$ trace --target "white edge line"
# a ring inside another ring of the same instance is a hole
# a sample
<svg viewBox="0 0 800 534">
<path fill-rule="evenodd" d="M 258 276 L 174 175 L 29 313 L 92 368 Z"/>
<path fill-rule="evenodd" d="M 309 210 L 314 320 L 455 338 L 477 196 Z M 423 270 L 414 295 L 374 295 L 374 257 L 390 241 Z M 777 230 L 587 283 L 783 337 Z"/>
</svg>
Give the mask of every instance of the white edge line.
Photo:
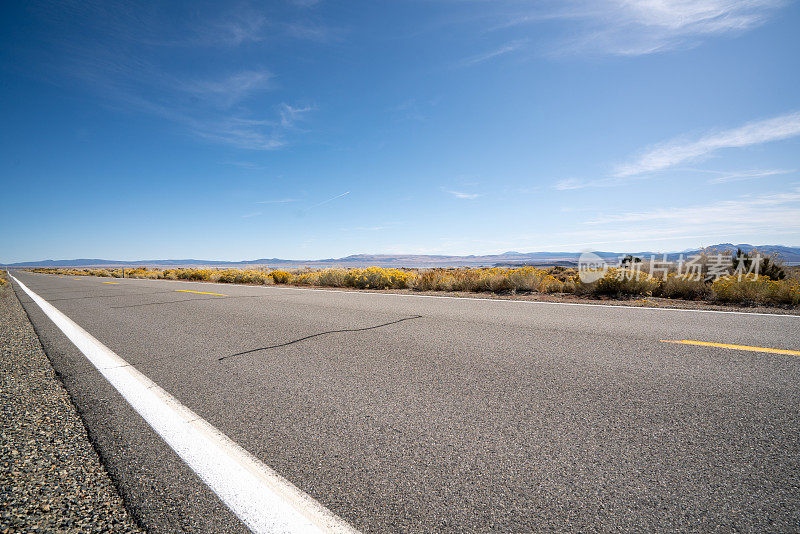
<svg viewBox="0 0 800 534">
<path fill-rule="evenodd" d="M 288 533 L 303 532 L 358 533 L 355 529 L 234 442 L 137 370 L 45 300 L 8 273 L 12 278 L 141 416 L 246 526 L 256 533 Z"/>
<path fill-rule="evenodd" d="M 517 300 L 496 298 L 464 297 L 441 295 L 418 295 L 398 293 L 381 293 L 372 291 L 339 289 L 306 288 L 284 285 L 258 285 L 227 283 L 143 278 L 128 278 L 128 280 L 159 282 L 169 282 L 191 284 L 213 285 L 223 287 L 230 286 L 269 289 L 280 289 L 300 291 L 311 291 L 350 294 L 363 294 L 402 297 L 444 299 L 479 301 L 486 302 L 500 302 L 521 304 L 540 305 L 574 306 L 581 307 L 663 311 L 701 313 L 708 313 L 742 315 L 778 317 L 800 318 L 800 315 L 754 312 L 729 311 L 725 310 L 704 310 L 668 307 L 634 306 L 607 304 L 556 302 L 528 300 Z M 38 274 L 46 276 L 52 276 L 46 273 L 36 273 L 25 271 L 29 274 Z M 87 278 L 103 278 L 90 276 L 83 275 Z"/>
</svg>

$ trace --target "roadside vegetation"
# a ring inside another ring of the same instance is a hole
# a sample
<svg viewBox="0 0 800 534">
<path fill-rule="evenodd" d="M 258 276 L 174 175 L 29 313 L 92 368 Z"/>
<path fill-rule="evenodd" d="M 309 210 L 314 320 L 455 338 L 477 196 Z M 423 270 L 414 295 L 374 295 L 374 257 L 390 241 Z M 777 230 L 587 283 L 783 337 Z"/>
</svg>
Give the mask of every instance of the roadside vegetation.
<svg viewBox="0 0 800 534">
<path fill-rule="evenodd" d="M 137 278 L 200 281 L 226 283 L 268 285 L 285 285 L 383 290 L 439 291 L 508 294 L 555 294 L 607 299 L 654 297 L 746 305 L 800 306 L 800 268 L 783 266 L 773 258 L 763 259 L 766 274 L 736 276 L 737 262 L 743 262 L 744 255 L 726 271 L 727 275 L 714 279 L 709 276 L 711 265 L 700 262 L 699 277 L 670 271 L 651 277 L 648 262 L 632 260 L 598 274 L 597 280 L 590 283 L 582 282 L 576 269 L 560 267 L 542 269 L 533 267 L 489 268 L 439 268 L 435 269 L 347 268 L 275 270 L 267 269 L 205 269 L 199 268 L 150 269 L 143 267 L 124 270 L 124 278 Z M 32 268 L 32 272 L 76 276 L 123 277 L 123 269 L 76 269 Z"/>
</svg>

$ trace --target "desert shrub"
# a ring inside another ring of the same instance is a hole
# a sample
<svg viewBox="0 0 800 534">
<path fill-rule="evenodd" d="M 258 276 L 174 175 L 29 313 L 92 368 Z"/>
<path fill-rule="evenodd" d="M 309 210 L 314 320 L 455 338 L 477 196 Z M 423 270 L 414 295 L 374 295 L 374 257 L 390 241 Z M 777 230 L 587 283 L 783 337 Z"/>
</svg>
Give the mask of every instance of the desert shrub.
<svg viewBox="0 0 800 534">
<path fill-rule="evenodd" d="M 332 269 L 325 269 L 319 272 L 317 278 L 319 285 L 331 287 L 345 287 L 346 271 L 343 269 L 330 268 Z"/>
<path fill-rule="evenodd" d="M 727 276 L 719 278 L 711 284 L 715 300 L 723 302 L 770 304 L 788 304 L 795 305 L 800 304 L 800 283 L 793 280 L 772 280 L 766 277 L 753 274 L 748 274 L 741 277 L 735 276 Z"/>
<path fill-rule="evenodd" d="M 710 285 L 701 279 L 689 275 L 683 274 L 669 273 L 666 278 L 662 283 L 656 295 L 668 298 L 674 298 L 694 300 L 707 298 L 711 292 Z"/>
<path fill-rule="evenodd" d="M 272 283 L 272 278 L 268 275 L 260 271 L 254 270 L 228 269 L 218 271 L 212 276 L 217 281 L 223 283 L 250 284 L 259 284 L 263 285 Z"/>
<path fill-rule="evenodd" d="M 659 281 L 648 274 L 637 270 L 629 270 L 617 268 L 609 268 L 605 274 L 597 281 L 587 284 L 577 281 L 575 288 L 576 293 L 594 296 L 650 296 L 659 286 Z"/>
<path fill-rule="evenodd" d="M 549 268 L 546 272 L 555 278 L 559 281 L 565 283 L 572 280 L 578 273 L 576 269 L 572 268 L 567 268 L 560 266 L 556 266 Z"/>
<path fill-rule="evenodd" d="M 780 260 L 768 255 L 761 257 L 760 262 L 757 266 L 757 274 L 768 278 L 772 280 L 783 280 L 786 276 L 786 272 Z M 748 273 L 752 273 L 754 269 L 753 263 L 755 259 L 756 252 L 747 253 L 743 253 L 741 249 L 737 249 L 737 253 L 733 257 L 732 266 L 735 275 L 737 269 L 741 272 Z"/>
<path fill-rule="evenodd" d="M 315 272 L 308 272 L 295 275 L 291 278 L 291 283 L 302 286 L 310 286 L 319 285 L 319 274 Z"/>
<path fill-rule="evenodd" d="M 276 270 L 269 273 L 275 284 L 286 284 L 290 282 L 291 276 L 289 272 L 278 270 Z"/>
<path fill-rule="evenodd" d="M 546 271 L 529 267 L 522 267 L 524 268 L 513 269 L 508 272 L 508 277 L 512 287 L 516 291 L 536 291 L 545 293 L 562 292 L 564 284 Z"/>
<path fill-rule="evenodd" d="M 508 275 L 507 271 L 497 268 L 485 269 L 479 271 L 479 275 L 475 291 L 498 292 L 503 292 L 513 289 L 513 285 Z"/>
<path fill-rule="evenodd" d="M 432 269 L 423 271 L 417 274 L 410 283 L 409 287 L 419 290 L 436 291 L 492 292 L 519 291 L 560 292 L 564 290 L 564 283 L 544 271 L 530 267 L 523 267 L 514 269 L 491 268 L 485 269 Z"/>
<path fill-rule="evenodd" d="M 761 261 L 759 271 L 759 275 L 764 276 L 776 281 L 785 279 L 786 275 L 785 270 L 781 264 L 776 262 L 772 257 L 764 257 Z"/>
<path fill-rule="evenodd" d="M 410 272 L 397 269 L 388 269 L 376 267 L 371 267 L 364 269 L 351 269 L 347 271 L 344 280 L 345 286 L 361 289 L 401 289 L 409 287 L 409 283 L 412 276 Z"/>
<path fill-rule="evenodd" d="M 165 279 L 168 280 L 176 280 L 177 278 L 177 271 L 174 269 L 167 269 L 163 271 L 160 274 L 159 278 Z"/>
<path fill-rule="evenodd" d="M 132 278 L 153 279 L 160 278 L 161 271 L 157 270 L 151 270 L 143 267 L 127 270 L 125 270 L 125 277 Z"/>
<path fill-rule="evenodd" d="M 183 280 L 200 281 L 205 281 L 213 279 L 214 271 L 207 269 L 177 269 L 176 272 L 177 279 Z"/>
<path fill-rule="evenodd" d="M 418 273 L 410 283 L 410 287 L 417 290 L 424 291 L 448 291 L 453 290 L 454 277 L 443 269 L 430 269 Z"/>
<path fill-rule="evenodd" d="M 481 270 L 477 269 L 458 269 L 444 272 L 445 276 L 440 283 L 445 288 L 442 290 L 447 290 L 446 287 L 449 282 L 451 290 L 458 291 L 480 291 L 481 281 Z"/>
</svg>

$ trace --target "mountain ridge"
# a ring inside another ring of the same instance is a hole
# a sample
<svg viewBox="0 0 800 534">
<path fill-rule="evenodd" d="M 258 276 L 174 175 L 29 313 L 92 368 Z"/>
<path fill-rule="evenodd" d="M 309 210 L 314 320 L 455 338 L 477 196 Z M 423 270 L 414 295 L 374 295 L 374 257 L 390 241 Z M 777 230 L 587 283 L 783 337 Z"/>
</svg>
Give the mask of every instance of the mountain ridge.
<svg viewBox="0 0 800 534">
<path fill-rule="evenodd" d="M 368 266 L 391 267 L 447 267 L 470 266 L 570 264 L 577 262 L 581 252 L 550 252 L 546 251 L 526 252 L 508 251 L 500 254 L 476 255 L 375 254 L 354 254 L 342 257 L 313 260 L 295 260 L 276 258 L 265 258 L 238 261 L 182 259 L 140 260 L 110 260 L 93 258 L 46 260 L 0 264 L 4 267 L 64 267 L 159 266 L 163 267 L 192 266 L 258 266 L 309 267 L 364 267 Z M 741 249 L 747 253 L 757 250 L 765 254 L 780 257 L 786 264 L 800 264 L 800 247 L 795 247 L 780 245 L 759 245 L 722 243 L 705 248 L 721 251 Z M 665 254 L 668 260 L 675 260 L 682 254 L 686 256 L 699 253 L 701 249 L 691 249 L 678 252 L 658 252 L 646 251 L 629 253 L 647 259 L 653 254 L 660 258 Z M 602 251 L 593 252 L 606 260 L 614 260 L 628 253 Z"/>
</svg>

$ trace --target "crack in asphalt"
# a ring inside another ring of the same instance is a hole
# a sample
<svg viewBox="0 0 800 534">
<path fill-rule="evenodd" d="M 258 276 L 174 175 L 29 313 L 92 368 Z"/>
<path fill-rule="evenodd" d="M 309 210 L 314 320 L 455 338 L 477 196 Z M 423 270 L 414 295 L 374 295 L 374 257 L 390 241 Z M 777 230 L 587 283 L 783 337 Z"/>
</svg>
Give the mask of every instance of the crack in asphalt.
<svg viewBox="0 0 800 534">
<path fill-rule="evenodd" d="M 218 361 L 255 352 L 288 346 L 306 340 L 328 334 L 347 332 L 356 332 L 372 330 L 410 320 L 421 318 L 421 314 L 403 318 L 393 321 L 368 327 L 349 329 L 343 329 L 320 332 L 315 334 L 308 335 L 294 340 L 274 345 L 249 350 L 218 358 Z"/>
<path fill-rule="evenodd" d="M 231 296 L 223 296 L 204 298 L 193 298 L 177 300 L 153 302 L 118 306 L 112 306 L 109 308 L 114 309 L 127 308 L 167 304 L 174 303 L 198 301 L 215 300 L 223 300 L 235 298 L 257 298 L 265 296 L 263 295 L 235 295 Z"/>
</svg>

